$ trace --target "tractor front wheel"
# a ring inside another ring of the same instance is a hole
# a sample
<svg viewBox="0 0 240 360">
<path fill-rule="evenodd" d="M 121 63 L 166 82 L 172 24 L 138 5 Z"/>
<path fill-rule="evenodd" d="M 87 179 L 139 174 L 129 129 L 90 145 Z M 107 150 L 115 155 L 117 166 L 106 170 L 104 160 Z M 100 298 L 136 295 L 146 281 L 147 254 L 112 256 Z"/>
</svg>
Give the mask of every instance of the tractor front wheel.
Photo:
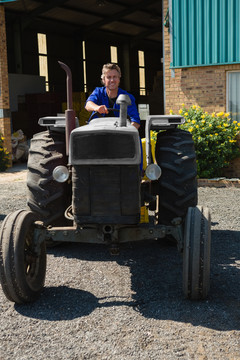
<svg viewBox="0 0 240 360">
<path fill-rule="evenodd" d="M 3 291 L 9 300 L 18 303 L 24 303 L 33 301 L 38 298 L 43 288 L 45 279 L 46 267 L 46 252 L 45 243 L 43 242 L 36 248 L 33 240 L 34 226 L 36 219 L 36 214 L 25 210 L 20 210 L 9 214 L 4 220 L 0 234 L 0 279 Z"/>
<path fill-rule="evenodd" d="M 197 206 L 188 209 L 184 230 L 183 268 L 183 289 L 185 297 L 194 300 L 205 299 L 208 295 L 210 280 L 210 257 L 211 235 L 210 225 L 211 227 L 211 221 L 209 209 L 201 206 Z"/>
</svg>

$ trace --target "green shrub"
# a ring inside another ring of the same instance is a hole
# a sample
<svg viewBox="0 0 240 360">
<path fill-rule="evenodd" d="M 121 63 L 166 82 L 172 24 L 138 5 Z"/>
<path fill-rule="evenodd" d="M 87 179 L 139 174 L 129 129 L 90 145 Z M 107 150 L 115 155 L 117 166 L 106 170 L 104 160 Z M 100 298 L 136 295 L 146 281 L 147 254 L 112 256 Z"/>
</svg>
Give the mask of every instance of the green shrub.
<svg viewBox="0 0 240 360">
<path fill-rule="evenodd" d="M 203 111 L 201 107 L 194 105 L 187 109 L 183 103 L 182 106 L 178 113 L 184 116 L 186 122 L 180 127 L 183 129 L 188 131 L 192 134 L 195 146 L 197 158 L 198 177 L 203 178 L 211 178 L 221 176 L 223 168 L 228 166 L 230 161 L 235 158 L 240 156 L 240 152 L 236 138 L 240 130 L 240 122 L 230 120 L 228 113 L 224 113 L 222 112 L 209 114 Z M 170 109 L 171 115 L 173 113 Z"/>
<path fill-rule="evenodd" d="M 1 172 L 6 170 L 8 166 L 9 162 L 9 153 L 6 148 L 3 147 L 3 144 L 4 138 L 0 133 L 0 170 Z"/>
</svg>

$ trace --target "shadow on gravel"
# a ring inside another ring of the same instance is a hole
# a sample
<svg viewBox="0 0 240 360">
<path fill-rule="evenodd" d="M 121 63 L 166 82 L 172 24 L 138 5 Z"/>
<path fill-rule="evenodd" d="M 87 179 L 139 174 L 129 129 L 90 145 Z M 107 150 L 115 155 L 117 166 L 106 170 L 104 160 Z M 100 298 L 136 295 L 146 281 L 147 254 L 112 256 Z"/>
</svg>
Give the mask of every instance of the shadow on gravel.
<svg viewBox="0 0 240 360">
<path fill-rule="evenodd" d="M 110 299 L 116 299 L 116 297 L 112 297 L 98 298 L 89 292 L 64 286 L 57 287 L 49 287 L 45 289 L 40 299 L 33 303 L 21 305 L 15 304 L 15 310 L 22 315 L 25 316 L 38 319 L 52 321 L 58 321 L 71 320 L 89 315 L 92 312 L 97 308 L 119 306 L 136 306 L 135 301 L 115 301 Z M 117 299 L 122 298 L 118 296 Z"/>
<path fill-rule="evenodd" d="M 218 231 L 212 230 L 211 287 L 208 299 L 204 301 L 191 301 L 183 298 L 182 289 L 182 280 L 181 257 L 170 249 L 167 250 L 161 249 L 161 254 L 152 255 L 148 253 L 145 257 L 145 271 L 141 270 L 140 266 L 131 266 L 132 278 L 132 287 L 136 293 L 134 298 L 138 304 L 137 309 L 144 317 L 162 320 L 171 320 L 181 322 L 190 323 L 196 326 L 201 326 L 218 330 L 226 331 L 233 330 L 240 330 L 240 233 L 235 231 Z"/>
<path fill-rule="evenodd" d="M 1 214 L 0 215 L 0 221 L 3 221 L 6 216 L 7 215 Z M 1 223 L 0 226 L 1 228 Z"/>
<path fill-rule="evenodd" d="M 98 299 L 94 295 L 89 292 L 83 291 L 78 289 L 70 288 L 66 286 L 61 286 L 57 287 L 51 287 L 45 288 L 41 296 L 36 302 L 29 304 L 19 305 L 15 304 L 15 308 L 17 312 L 24 316 L 45 320 L 53 321 L 70 320 L 84 316 L 88 315 L 98 307 Z"/>
<path fill-rule="evenodd" d="M 182 258 L 175 246 L 163 241 L 159 242 L 155 241 L 127 244 L 123 246 L 119 256 L 114 257 L 110 255 L 107 248 L 99 245 L 81 244 L 65 244 L 47 251 L 57 257 L 75 258 L 80 260 L 97 261 L 116 261 L 119 265 L 129 267 L 131 273 L 132 291 L 132 301 L 109 301 L 110 298 L 97 299 L 94 295 L 88 292 L 63 286 L 46 288 L 41 297 L 36 303 L 22 306 L 15 305 L 16 310 L 23 315 L 31 317 L 53 321 L 58 320 L 67 320 L 88 315 L 97 308 L 113 306 L 130 306 L 146 318 L 183 322 L 218 330 L 240 330 L 240 233 L 235 231 L 226 231 L 212 230 L 211 284 L 209 298 L 204 301 L 191 301 L 184 299 L 182 291 Z"/>
</svg>

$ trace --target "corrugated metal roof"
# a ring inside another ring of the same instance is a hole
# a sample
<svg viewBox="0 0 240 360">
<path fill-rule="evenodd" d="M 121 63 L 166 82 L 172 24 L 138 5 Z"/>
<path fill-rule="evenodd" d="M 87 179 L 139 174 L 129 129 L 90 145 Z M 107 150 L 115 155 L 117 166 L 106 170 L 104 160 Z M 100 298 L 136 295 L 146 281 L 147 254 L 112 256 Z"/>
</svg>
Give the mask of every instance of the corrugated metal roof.
<svg viewBox="0 0 240 360">
<path fill-rule="evenodd" d="M 180 67 L 199 66 L 240 63 L 240 0 L 172 0 L 172 14 L 170 14 L 171 22 L 172 46 L 172 60 L 171 67 Z"/>
</svg>

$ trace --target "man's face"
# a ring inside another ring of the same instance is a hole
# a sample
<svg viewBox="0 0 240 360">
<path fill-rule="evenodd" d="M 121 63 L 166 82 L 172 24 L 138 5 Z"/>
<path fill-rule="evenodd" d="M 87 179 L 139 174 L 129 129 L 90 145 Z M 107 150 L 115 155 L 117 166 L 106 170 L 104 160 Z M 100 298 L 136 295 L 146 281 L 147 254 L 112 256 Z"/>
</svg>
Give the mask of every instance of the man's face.
<svg viewBox="0 0 240 360">
<path fill-rule="evenodd" d="M 116 70 L 110 70 L 106 72 L 104 78 L 104 83 L 106 87 L 110 90 L 114 90 L 118 88 L 119 86 L 120 81 L 120 77 L 118 71 Z"/>
</svg>

